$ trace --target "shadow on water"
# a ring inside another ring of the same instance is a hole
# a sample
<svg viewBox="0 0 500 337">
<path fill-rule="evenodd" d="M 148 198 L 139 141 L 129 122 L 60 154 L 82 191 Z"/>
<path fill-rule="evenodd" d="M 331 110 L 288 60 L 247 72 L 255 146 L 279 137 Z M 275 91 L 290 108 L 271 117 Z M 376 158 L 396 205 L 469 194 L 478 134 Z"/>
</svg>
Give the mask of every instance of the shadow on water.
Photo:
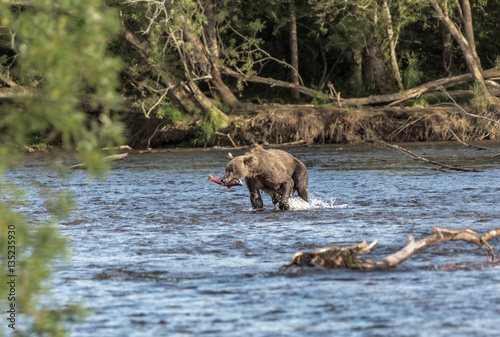
<svg viewBox="0 0 500 337">
<path fill-rule="evenodd" d="M 273 208 L 269 197 L 264 197 L 264 211 L 251 211 L 247 188 L 237 187 L 230 190 L 205 182 L 207 175 L 222 176 L 227 159 L 224 151 L 194 151 L 130 155 L 126 160 L 114 164 L 114 170 L 107 180 L 98 180 L 88 186 L 84 172 L 72 171 L 65 185 L 76 196 L 80 209 L 60 228 L 73 241 L 71 264 L 56 271 L 55 281 L 60 301 L 80 300 L 94 312 L 86 321 L 73 327 L 72 336 L 377 336 L 489 336 L 497 335 L 500 312 L 500 268 L 496 266 L 438 271 L 447 262 L 468 263 L 485 259 L 485 250 L 462 242 L 450 242 L 423 250 L 394 270 L 385 272 L 332 271 L 305 269 L 279 270 L 295 253 L 333 245 L 345 246 L 375 239 L 379 241 L 368 258 L 377 259 L 402 247 L 408 235 L 413 234 L 417 239 L 431 233 L 433 226 L 455 229 L 470 228 L 480 233 L 500 227 L 500 164 L 494 153 L 478 152 L 447 143 L 407 145 L 413 150 L 453 164 L 471 165 L 484 169 L 482 173 L 445 173 L 428 170 L 423 163 L 413 161 L 392 152 L 367 146 L 324 146 L 288 149 L 308 166 L 310 205 L 303 205 L 298 200 L 295 211 L 278 211 Z M 28 169 L 36 176 L 40 165 L 33 161 Z M 28 213 L 38 209 L 36 195 L 31 195 L 33 208 Z M 497 239 L 492 246 L 500 247 Z"/>
</svg>

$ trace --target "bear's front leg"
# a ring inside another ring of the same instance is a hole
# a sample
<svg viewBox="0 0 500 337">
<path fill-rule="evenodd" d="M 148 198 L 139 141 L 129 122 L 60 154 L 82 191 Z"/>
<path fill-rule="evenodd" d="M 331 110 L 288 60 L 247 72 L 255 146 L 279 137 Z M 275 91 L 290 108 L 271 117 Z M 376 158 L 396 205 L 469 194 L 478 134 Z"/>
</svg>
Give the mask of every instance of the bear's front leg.
<svg viewBox="0 0 500 337">
<path fill-rule="evenodd" d="M 280 187 L 280 192 L 279 203 L 278 205 L 280 210 L 289 210 L 290 208 L 289 200 L 293 193 L 293 187 L 294 185 L 293 180 L 289 179 L 291 180 L 282 184 Z"/>
<path fill-rule="evenodd" d="M 250 193 L 250 198 L 252 206 L 255 209 L 262 209 L 263 207 L 263 201 L 259 190 L 251 190 Z"/>
<path fill-rule="evenodd" d="M 272 200 L 272 201 L 274 205 L 278 205 L 281 199 L 280 193 L 279 195 L 276 191 L 276 193 L 270 193 Z"/>
</svg>

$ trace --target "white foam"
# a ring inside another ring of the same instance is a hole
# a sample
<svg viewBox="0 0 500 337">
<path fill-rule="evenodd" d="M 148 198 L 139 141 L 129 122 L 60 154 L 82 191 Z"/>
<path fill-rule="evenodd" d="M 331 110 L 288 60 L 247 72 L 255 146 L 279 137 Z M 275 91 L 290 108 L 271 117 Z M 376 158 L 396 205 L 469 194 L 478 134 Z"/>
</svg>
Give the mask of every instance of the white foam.
<svg viewBox="0 0 500 337">
<path fill-rule="evenodd" d="M 291 198 L 288 202 L 290 206 L 290 210 L 302 210 L 311 209 L 311 204 L 307 202 L 300 198 Z"/>
<path fill-rule="evenodd" d="M 293 198 L 289 200 L 290 208 L 292 210 L 296 210 L 319 209 L 337 209 L 348 208 L 348 204 L 336 204 L 336 198 L 330 198 L 330 201 L 323 201 L 319 199 L 313 198 L 309 198 L 309 203 L 300 198 Z"/>
<path fill-rule="evenodd" d="M 310 204 L 311 203 L 313 208 L 321 208 L 336 209 L 349 208 L 348 204 L 336 204 L 336 198 L 332 198 L 327 202 L 323 201 L 319 199 L 311 198 Z"/>
</svg>

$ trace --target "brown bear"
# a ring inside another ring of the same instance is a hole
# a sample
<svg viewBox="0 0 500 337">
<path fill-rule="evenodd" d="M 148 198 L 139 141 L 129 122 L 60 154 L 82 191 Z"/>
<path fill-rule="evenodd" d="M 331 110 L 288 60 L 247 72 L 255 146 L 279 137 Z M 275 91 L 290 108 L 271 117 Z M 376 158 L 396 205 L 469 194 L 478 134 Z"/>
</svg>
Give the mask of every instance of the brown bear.
<svg viewBox="0 0 500 337">
<path fill-rule="evenodd" d="M 227 182 L 234 178 L 236 182 L 244 178 L 250 193 L 250 199 L 253 209 L 263 208 L 263 203 L 260 191 L 262 190 L 270 195 L 274 204 L 281 210 L 286 210 L 290 209 L 289 200 L 296 190 L 300 198 L 307 202 L 308 174 L 306 167 L 303 163 L 285 151 L 273 149 L 266 150 L 257 145 L 251 152 L 241 156 L 234 157 L 229 153 L 230 162 L 227 164 L 222 182 Z"/>
</svg>

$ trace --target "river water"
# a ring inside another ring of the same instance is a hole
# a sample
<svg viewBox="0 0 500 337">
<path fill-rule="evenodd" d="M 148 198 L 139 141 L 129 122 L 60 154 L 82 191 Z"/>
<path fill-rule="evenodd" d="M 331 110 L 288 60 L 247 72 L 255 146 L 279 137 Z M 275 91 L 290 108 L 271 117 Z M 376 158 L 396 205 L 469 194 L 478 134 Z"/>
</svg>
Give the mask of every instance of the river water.
<svg viewBox="0 0 500 337">
<path fill-rule="evenodd" d="M 500 157 L 491 157 L 498 151 L 479 151 L 450 143 L 405 144 L 412 151 L 447 163 L 484 169 L 480 173 L 442 172 L 428 169 L 429 165 L 387 150 L 365 145 L 320 146 L 285 148 L 304 163 L 309 171 L 309 206 L 297 202 L 295 211 L 274 210 L 269 196 L 264 196 L 264 211 L 252 211 L 245 186 L 229 190 L 205 181 L 208 175 L 223 176 L 227 151 L 219 150 L 176 151 L 147 154 L 131 153 L 127 159 L 114 163 L 109 178 L 89 184 L 84 170 L 71 171 L 64 187 L 74 194 L 79 207 L 69 220 L 59 224 L 63 234 L 72 240 L 72 252 L 69 264 L 59 264 L 54 277 L 55 296 L 60 303 L 79 302 L 93 311 L 85 321 L 72 326 L 71 336 L 394 336 L 500 336 L 500 264 L 440 270 L 447 263 L 467 263 L 486 260 L 486 249 L 464 242 L 446 242 L 426 249 L 391 271 L 371 272 L 306 268 L 280 271 L 296 252 L 331 246 L 346 246 L 378 238 L 378 243 L 366 257 L 376 260 L 403 247 L 409 234 L 419 239 L 432 233 L 433 226 L 455 229 L 470 228 L 481 234 L 500 227 Z M 39 161 L 33 161 L 16 176 L 32 175 L 44 180 Z M 490 241 L 500 256 L 500 237 Z M 500 143 L 484 143 L 498 149 Z M 37 213 L 34 200 L 30 212 Z M 246 151 L 233 151 L 238 156 Z"/>
</svg>

